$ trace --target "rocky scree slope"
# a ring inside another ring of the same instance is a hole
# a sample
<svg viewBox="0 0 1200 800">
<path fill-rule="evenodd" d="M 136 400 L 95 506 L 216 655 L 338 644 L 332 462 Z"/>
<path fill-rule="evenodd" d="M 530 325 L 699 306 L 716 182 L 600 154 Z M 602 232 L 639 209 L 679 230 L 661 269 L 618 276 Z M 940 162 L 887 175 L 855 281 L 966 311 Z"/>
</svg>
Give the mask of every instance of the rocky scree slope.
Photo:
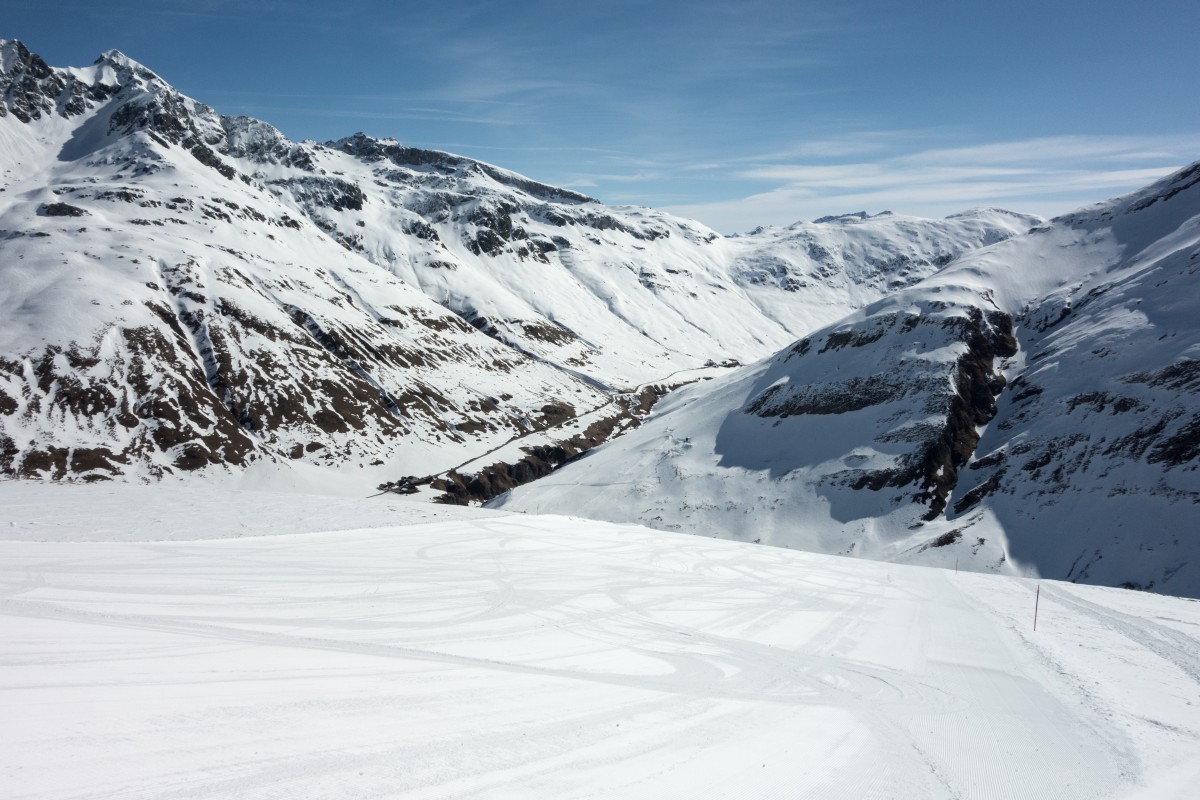
<svg viewBox="0 0 1200 800">
<path fill-rule="evenodd" d="M 1200 597 L 1200 216 L 1200 162 L 1136 193 L 1061 217 L 1025 235 L 968 254 L 941 271 L 796 342 L 773 358 L 710 385 L 682 391 L 645 427 L 597 451 L 542 483 L 513 491 L 505 507 L 578 514 L 827 552 L 1128 586 Z"/>
<path fill-rule="evenodd" d="M 86 68 L 51 68 L 18 41 L 0 42 L 0 144 L 11 157 L 0 176 L 0 269 L 4 270 L 0 340 L 0 472 L 28 476 L 93 479 L 118 475 L 155 476 L 269 458 L 366 468 L 382 475 L 432 472 L 520 433 L 604 403 L 611 393 L 707 362 L 759 358 L 815 326 L 930 274 L 960 253 L 1023 231 L 1037 219 L 990 209 L 941 220 L 854 217 L 724 239 L 699 224 L 645 209 L 610 208 L 570 190 L 550 187 L 482 162 L 359 135 L 324 144 L 291 142 L 265 122 L 223 115 L 182 95 L 151 71 L 113 50 Z"/>
</svg>

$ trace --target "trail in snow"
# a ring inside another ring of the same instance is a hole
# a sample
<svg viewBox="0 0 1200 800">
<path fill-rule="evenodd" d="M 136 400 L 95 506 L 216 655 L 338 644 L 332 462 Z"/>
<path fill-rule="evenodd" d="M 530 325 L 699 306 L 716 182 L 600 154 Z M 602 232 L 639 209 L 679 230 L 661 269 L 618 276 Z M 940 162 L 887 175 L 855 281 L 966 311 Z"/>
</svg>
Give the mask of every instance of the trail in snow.
<svg viewBox="0 0 1200 800">
<path fill-rule="evenodd" d="M 1200 603 L 1128 592 L 1043 583 L 1043 622 L 1031 634 L 1032 586 L 1024 581 L 813 555 L 563 518 L 475 514 L 454 520 L 390 528 L 191 542 L 0 542 L 0 777 L 12 798 L 350 796 L 413 797 L 1107 797 L 1186 786 L 1200 739 Z"/>
</svg>

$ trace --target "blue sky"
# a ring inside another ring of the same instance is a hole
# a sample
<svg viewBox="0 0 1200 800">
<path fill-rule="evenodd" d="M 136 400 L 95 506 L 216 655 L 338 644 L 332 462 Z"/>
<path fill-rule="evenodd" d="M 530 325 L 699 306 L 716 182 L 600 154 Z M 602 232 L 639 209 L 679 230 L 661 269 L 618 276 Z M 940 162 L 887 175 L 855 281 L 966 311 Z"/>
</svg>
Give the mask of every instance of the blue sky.
<svg viewBox="0 0 1200 800">
<path fill-rule="evenodd" d="M 0 38 L 19 38 L 54 66 L 82 65 L 114 46 L 145 64 L 187 94 L 227 114 L 245 114 L 267 120 L 293 139 L 332 139 L 361 131 L 483 159 L 546 182 L 576 188 L 609 203 L 648 205 L 692 216 L 725 233 L 856 210 L 942 215 L 981 204 L 1050 215 L 1131 190 L 1200 157 L 1200 67 L 1195 59 L 1200 6 L 1195 0 L 1003 2 L 742 0 L 738 3 L 611 0 L 578 3 L 475 0 L 443 3 L 178 0 L 92 2 L 4 0 Z"/>
</svg>

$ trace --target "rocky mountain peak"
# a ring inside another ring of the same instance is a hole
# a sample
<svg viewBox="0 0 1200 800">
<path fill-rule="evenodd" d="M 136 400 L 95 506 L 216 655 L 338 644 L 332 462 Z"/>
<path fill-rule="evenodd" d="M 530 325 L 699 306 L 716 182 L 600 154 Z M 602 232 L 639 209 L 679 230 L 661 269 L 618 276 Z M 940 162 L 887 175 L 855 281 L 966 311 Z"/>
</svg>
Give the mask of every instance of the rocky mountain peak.
<svg viewBox="0 0 1200 800">
<path fill-rule="evenodd" d="M 124 89 L 131 86 L 164 92 L 171 88 L 153 72 L 116 50 L 110 50 L 99 56 L 90 68 L 72 70 L 53 68 L 18 40 L 0 40 L 0 118 L 10 115 L 26 123 L 48 116 L 76 117 L 110 99 Z"/>
<path fill-rule="evenodd" d="M 150 69 L 116 49 L 109 49 L 96 58 L 92 65 L 97 71 L 95 82 L 119 88 L 134 83 L 146 87 L 157 86 L 166 89 L 169 85 Z"/>
<path fill-rule="evenodd" d="M 142 65 L 127 56 L 119 50 L 115 49 L 109 49 L 99 55 L 93 63 L 96 65 L 107 64 L 119 67 L 140 68 L 145 69 Z"/>
<path fill-rule="evenodd" d="M 28 68 L 34 60 L 46 71 L 50 70 L 39 57 L 31 53 L 21 41 L 10 39 L 0 39 L 0 75 L 8 76 L 17 69 Z"/>
<path fill-rule="evenodd" d="M 280 131 L 268 123 L 245 116 L 227 117 L 220 118 L 225 140 L 220 152 L 230 156 L 247 159 L 260 164 L 281 164 L 295 167 L 308 171 L 313 171 L 312 153 L 315 145 L 308 143 L 293 143 Z"/>
<path fill-rule="evenodd" d="M 1 40 L 0 45 L 0 118 L 10 114 L 24 122 L 40 118 L 45 114 L 54 112 L 57 98 L 66 86 L 66 80 L 35 54 L 30 52 L 19 40 Z"/>
</svg>

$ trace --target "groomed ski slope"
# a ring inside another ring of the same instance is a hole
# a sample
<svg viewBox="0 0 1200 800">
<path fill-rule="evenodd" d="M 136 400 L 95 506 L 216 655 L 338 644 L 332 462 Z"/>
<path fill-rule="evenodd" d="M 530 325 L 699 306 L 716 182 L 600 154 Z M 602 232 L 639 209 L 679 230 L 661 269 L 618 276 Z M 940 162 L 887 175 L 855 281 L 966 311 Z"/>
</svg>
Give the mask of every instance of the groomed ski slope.
<svg viewBox="0 0 1200 800">
<path fill-rule="evenodd" d="M 176 490 L 170 487 L 52 487 L 0 485 L 0 795 L 9 798 L 474 798 L 1008 798 L 1190 797 L 1200 783 L 1200 602 L 1121 590 L 1042 582 L 1038 630 L 1033 632 L 1034 581 L 841 558 L 569 518 L 448 510 L 442 520 L 405 525 L 406 506 L 389 498 L 390 528 L 367 500 L 337 531 L 285 534 L 264 508 L 298 521 L 332 500 L 229 490 Z M 159 523 L 121 531 L 120 509 Z M 99 529 L 130 541 L 90 541 Z"/>
</svg>

